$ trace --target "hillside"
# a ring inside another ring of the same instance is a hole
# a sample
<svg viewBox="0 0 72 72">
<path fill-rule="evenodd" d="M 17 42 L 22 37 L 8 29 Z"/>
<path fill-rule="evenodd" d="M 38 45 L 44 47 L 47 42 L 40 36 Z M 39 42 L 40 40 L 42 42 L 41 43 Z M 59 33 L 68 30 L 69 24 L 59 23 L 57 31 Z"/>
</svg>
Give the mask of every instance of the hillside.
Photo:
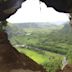
<svg viewBox="0 0 72 72">
<path fill-rule="evenodd" d="M 33 22 L 31 23 L 15 23 L 11 26 L 14 26 L 20 29 L 27 28 L 50 28 L 48 29 L 53 28 L 59 27 L 59 25 L 54 24 L 50 23 L 46 22 L 48 23 L 44 22 L 45 23 L 41 22 Z"/>
<path fill-rule="evenodd" d="M 6 30 L 9 35 L 9 37 L 13 35 L 21 35 L 19 36 L 25 35 L 26 31 L 25 29 L 29 29 L 27 30 L 31 29 L 30 32 L 33 28 L 37 30 L 37 28 L 42 30 L 43 29 L 48 29 L 49 31 L 52 30 L 60 29 L 64 26 L 62 25 L 57 25 L 50 23 L 43 23 L 39 22 L 41 23 L 21 23 L 9 24 L 9 26 L 7 26 Z"/>
<path fill-rule="evenodd" d="M 52 36 L 52 40 L 53 38 L 56 39 L 56 41 L 58 41 L 64 43 L 72 44 L 72 29 L 70 25 L 69 24 L 65 24 L 63 28 L 62 29 L 55 32 L 53 32 L 48 36 Z M 61 41 L 59 41 L 59 40 L 60 40 Z"/>
</svg>

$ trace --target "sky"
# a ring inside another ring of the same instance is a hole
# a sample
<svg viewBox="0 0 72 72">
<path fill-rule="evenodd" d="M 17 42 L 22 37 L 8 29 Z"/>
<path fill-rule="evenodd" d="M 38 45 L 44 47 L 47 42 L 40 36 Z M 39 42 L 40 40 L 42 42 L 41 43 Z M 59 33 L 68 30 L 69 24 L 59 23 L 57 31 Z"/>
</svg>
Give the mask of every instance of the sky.
<svg viewBox="0 0 72 72">
<path fill-rule="evenodd" d="M 27 1 L 23 3 L 21 8 L 13 15 L 8 19 L 7 20 L 8 22 L 13 23 L 18 23 L 31 22 L 45 22 L 58 23 L 60 24 L 65 22 L 69 21 L 69 14 L 64 13 L 60 13 L 56 11 L 52 8 L 51 7 L 47 7 L 43 2 L 39 2 L 39 0 L 27 0 Z"/>
</svg>

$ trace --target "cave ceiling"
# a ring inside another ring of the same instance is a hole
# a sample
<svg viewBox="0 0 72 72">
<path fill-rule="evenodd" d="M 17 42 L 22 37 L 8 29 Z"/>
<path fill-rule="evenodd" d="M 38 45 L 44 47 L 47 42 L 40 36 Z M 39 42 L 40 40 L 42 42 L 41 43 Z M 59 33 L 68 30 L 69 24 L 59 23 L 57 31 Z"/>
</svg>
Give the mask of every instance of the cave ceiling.
<svg viewBox="0 0 72 72">
<path fill-rule="evenodd" d="M 9 17 L 17 11 L 17 9 L 19 9 L 20 8 L 22 3 L 27 0 L 0 0 L 0 21 L 2 21 Z M 72 11 L 72 0 L 39 0 L 43 2 L 48 6 L 46 7 L 52 7 L 56 10 L 60 12 L 69 13 L 71 13 Z"/>
</svg>

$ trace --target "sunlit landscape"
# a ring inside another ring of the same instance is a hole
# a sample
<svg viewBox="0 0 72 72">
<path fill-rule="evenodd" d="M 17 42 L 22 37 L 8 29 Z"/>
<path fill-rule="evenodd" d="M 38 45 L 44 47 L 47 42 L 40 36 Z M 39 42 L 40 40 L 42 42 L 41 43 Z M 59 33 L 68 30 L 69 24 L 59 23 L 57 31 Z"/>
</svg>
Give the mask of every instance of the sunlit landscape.
<svg viewBox="0 0 72 72">
<path fill-rule="evenodd" d="M 9 36 L 9 38 L 13 46 L 15 46 L 18 51 L 25 54 L 35 61 L 39 64 L 43 65 L 43 67 L 45 67 L 48 72 L 55 72 L 59 69 L 60 69 L 65 65 L 68 63 L 72 64 L 70 63 L 72 63 L 72 59 L 71 52 L 72 54 L 71 50 L 72 51 L 71 47 L 72 49 L 72 35 L 71 31 L 72 31 L 70 26 L 68 21 L 67 23 L 60 25 L 51 24 L 47 23 L 25 23 L 13 24 L 9 25 L 9 27 L 7 29 Z"/>
</svg>

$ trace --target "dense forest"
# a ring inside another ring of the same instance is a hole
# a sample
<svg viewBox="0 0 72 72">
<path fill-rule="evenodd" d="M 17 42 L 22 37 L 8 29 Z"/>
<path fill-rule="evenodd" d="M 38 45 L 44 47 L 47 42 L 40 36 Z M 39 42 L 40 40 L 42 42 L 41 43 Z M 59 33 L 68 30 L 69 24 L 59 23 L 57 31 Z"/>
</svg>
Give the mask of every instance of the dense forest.
<svg viewBox="0 0 72 72">
<path fill-rule="evenodd" d="M 66 60 L 66 63 L 68 63 L 72 64 L 72 29 L 68 22 L 62 25 L 58 25 L 46 23 L 34 23 L 18 24 L 14 24 L 10 26 L 7 27 L 7 31 L 9 35 L 9 38 L 11 42 L 13 45 L 14 47 L 15 45 L 16 49 L 22 53 L 24 53 L 34 60 L 38 63 L 43 65 L 47 70 L 49 72 L 56 72 L 57 70 L 62 68 L 64 64 L 63 62 Z"/>
</svg>

